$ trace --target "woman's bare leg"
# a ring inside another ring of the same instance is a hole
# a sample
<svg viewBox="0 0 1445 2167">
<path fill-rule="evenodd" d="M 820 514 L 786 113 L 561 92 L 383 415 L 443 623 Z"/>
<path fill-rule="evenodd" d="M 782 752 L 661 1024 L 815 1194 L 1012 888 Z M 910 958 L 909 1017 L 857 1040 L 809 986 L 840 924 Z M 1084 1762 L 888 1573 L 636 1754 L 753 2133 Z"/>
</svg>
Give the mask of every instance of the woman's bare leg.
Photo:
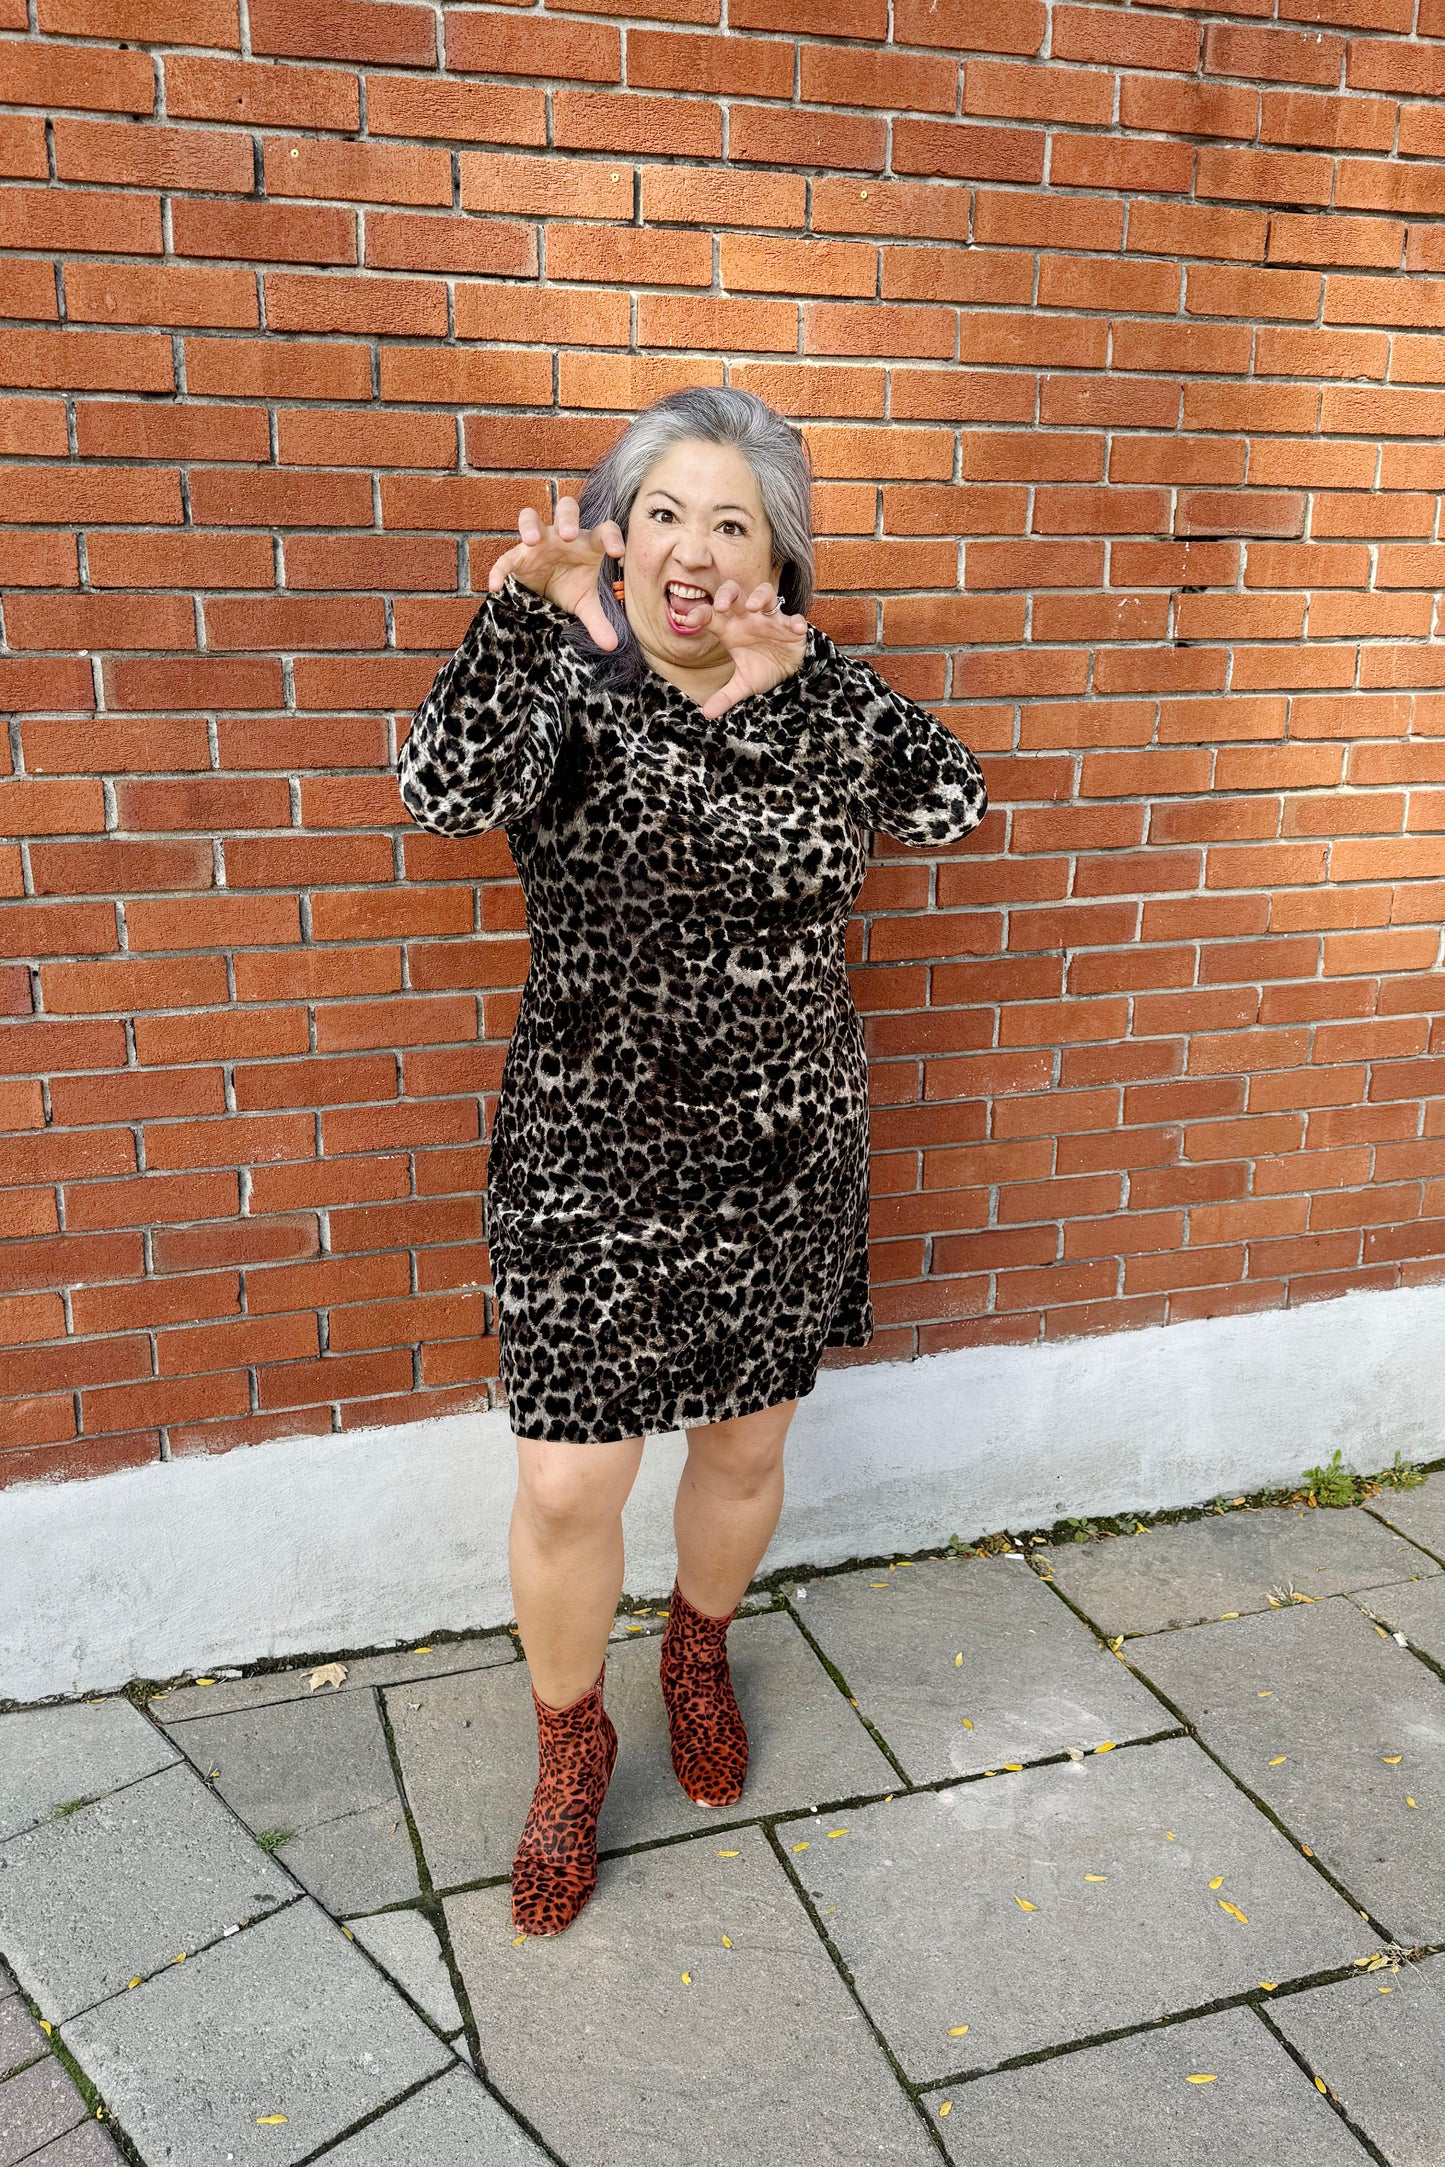
<svg viewBox="0 0 1445 2167">
<path fill-rule="evenodd" d="M 601 1668 L 622 1588 L 624 1564 L 621 1513 L 640 1466 L 645 1441 L 639 1437 L 615 1443 L 567 1444 L 518 1437 L 519 1477 L 509 1536 L 510 1575 L 517 1622 L 537 1698 L 555 1708 L 565 1707 L 591 1687 Z"/>
<path fill-rule="evenodd" d="M 749 1586 L 777 1526 L 784 1497 L 783 1453 L 788 1429 L 799 1402 L 795 1398 L 753 1415 L 688 1430 L 688 1458 L 678 1486 L 674 1515 L 679 1587 L 689 1603 L 711 1617 L 730 1615 Z"/>
</svg>

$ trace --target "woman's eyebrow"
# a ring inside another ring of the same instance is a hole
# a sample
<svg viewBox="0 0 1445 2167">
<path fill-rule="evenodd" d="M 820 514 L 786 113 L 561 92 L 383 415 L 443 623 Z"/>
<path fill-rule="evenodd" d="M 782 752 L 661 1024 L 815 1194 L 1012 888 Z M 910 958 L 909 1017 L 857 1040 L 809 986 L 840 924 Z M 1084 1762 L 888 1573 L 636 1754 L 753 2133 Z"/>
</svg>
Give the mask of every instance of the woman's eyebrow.
<svg viewBox="0 0 1445 2167">
<path fill-rule="evenodd" d="M 740 513 L 745 517 L 753 516 L 747 507 L 731 503 L 724 503 L 713 506 L 714 511 L 731 511 Z M 682 500 L 669 491 L 660 487 L 655 487 L 647 492 L 649 497 L 658 496 L 667 497 L 670 502 L 681 506 Z"/>
</svg>

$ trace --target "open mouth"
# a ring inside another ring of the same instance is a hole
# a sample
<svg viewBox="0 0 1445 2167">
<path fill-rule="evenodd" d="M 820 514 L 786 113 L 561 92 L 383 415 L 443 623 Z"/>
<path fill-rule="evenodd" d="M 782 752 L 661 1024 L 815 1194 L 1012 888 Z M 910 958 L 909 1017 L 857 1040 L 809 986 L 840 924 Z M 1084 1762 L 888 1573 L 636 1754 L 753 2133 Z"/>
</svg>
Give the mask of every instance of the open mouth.
<svg viewBox="0 0 1445 2167">
<path fill-rule="evenodd" d="M 686 583 L 671 581 L 663 586 L 665 609 L 669 628 L 681 636 L 694 636 L 702 629 L 686 621 L 686 614 L 699 603 L 710 601 L 711 597 L 706 589 Z"/>
</svg>

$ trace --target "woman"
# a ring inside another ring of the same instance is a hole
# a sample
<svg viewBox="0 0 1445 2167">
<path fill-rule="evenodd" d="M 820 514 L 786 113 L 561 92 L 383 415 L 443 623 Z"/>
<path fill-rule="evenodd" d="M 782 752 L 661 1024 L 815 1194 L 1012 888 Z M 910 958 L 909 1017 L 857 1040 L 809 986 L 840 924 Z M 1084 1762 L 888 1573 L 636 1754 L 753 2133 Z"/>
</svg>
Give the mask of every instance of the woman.
<svg viewBox="0 0 1445 2167">
<path fill-rule="evenodd" d="M 509 1545 L 512 1587 L 538 1722 L 539 1778 L 513 1866 L 513 1920 L 524 1933 L 561 1932 L 596 1885 L 596 1823 L 617 1754 L 604 1704 L 605 1652 L 624 1578 L 621 1516 L 648 1434 L 687 1428 L 689 1452 L 674 1508 L 678 1565 L 659 1669 L 677 1778 L 698 1805 L 736 1804 L 747 1772 L 747 1738 L 728 1675 L 726 1628 L 773 1535 L 782 1505 L 784 1438 L 826 1348 L 869 1344 L 867 1082 L 862 1026 L 850 993 L 843 940 L 875 824 L 903 842 L 940 845 L 962 838 L 982 819 L 987 797 L 974 756 L 944 727 L 806 621 L 813 587 L 809 462 L 800 433 L 751 393 L 709 387 L 676 392 L 639 415 L 551 526 L 527 507 L 464 641 L 419 709 L 398 763 L 403 799 L 416 822 L 448 835 L 505 827 L 524 890 L 532 953 L 494 1122 L 484 1208 L 499 1314 L 500 1366 L 520 1467 Z"/>
</svg>

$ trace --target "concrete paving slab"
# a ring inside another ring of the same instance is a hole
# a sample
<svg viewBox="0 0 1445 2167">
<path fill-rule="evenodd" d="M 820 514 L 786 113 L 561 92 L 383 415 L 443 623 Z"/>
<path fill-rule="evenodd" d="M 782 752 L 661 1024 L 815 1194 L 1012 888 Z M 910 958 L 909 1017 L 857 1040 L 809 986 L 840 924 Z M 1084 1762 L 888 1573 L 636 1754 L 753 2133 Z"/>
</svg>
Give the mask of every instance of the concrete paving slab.
<svg viewBox="0 0 1445 2167">
<path fill-rule="evenodd" d="M 452 2062 L 454 2058 L 315 1905 L 304 1900 L 79 2017 L 66 2030 L 67 2043 L 142 2155 L 174 2167 L 251 2167 L 252 2161 L 287 2167 Z"/>
<path fill-rule="evenodd" d="M 469 2071 L 458 2069 L 439 2077 L 325 2156 L 339 2167 L 415 2167 L 423 2160 L 427 2167 L 543 2167 L 545 2156 Z"/>
<path fill-rule="evenodd" d="M 564 1935 L 514 1943 L 507 1888 L 499 1886 L 450 1898 L 444 1908 L 479 2026 L 483 2057 L 490 2080 L 571 2167 L 635 2167 L 635 2163 L 747 2162 L 747 2167 L 810 2167 L 840 2159 L 922 2167 L 937 2157 L 924 2124 L 900 2087 L 760 1831 L 749 1828 L 636 1854 L 610 1863 L 590 1904 Z"/>
<path fill-rule="evenodd" d="M 1445 1574 L 1417 1583 L 1404 1583 L 1359 1594 L 1352 1599 L 1357 1607 L 1393 1631 L 1403 1631 L 1410 1646 L 1445 1668 Z"/>
<path fill-rule="evenodd" d="M 1351 1601 L 1336 1600 L 1160 1636 L 1134 1646 L 1130 1657 L 1183 1712 L 1205 1742 L 1394 1936 L 1408 1943 L 1445 1938 L 1445 1684 L 1371 1623 Z"/>
<path fill-rule="evenodd" d="M 929 2095 L 931 2111 L 948 2101 L 952 2112 L 937 2124 L 949 2157 L 960 2167 L 988 2167 L 1016 2153 L 1022 2129 L 1037 2157 L 1067 2159 L 1071 2167 L 1119 2167 L 1122 2161 L 1157 2167 L 1219 2167 L 1233 2159 L 1261 2167 L 1365 2167 L 1368 2156 L 1258 2017 L 1248 2010 L 1232 2010 L 1107 2043 Z"/>
<path fill-rule="evenodd" d="M 1397 1529 L 1439 1559 L 1445 1560 L 1445 1469 L 1428 1476 L 1424 1483 L 1412 1489 L 1384 1492 L 1370 1500 L 1368 1512 Z"/>
<path fill-rule="evenodd" d="M 822 1821 L 779 1823 L 777 1833 L 867 2005 L 912 2079 L 927 2082 L 1124 2026 L 1141 2025 L 1257 1986 L 1349 1962 L 1379 1945 L 1369 1929 L 1191 1739 L 1174 1739 L 881 1802 L 839 1815 L 836 1837 Z"/>
<path fill-rule="evenodd" d="M 104 1795 L 174 1762 L 179 1756 L 161 1733 L 124 1698 L 16 1712 L 0 1716 L 0 1841 L 47 1819 L 62 1806 Z"/>
<path fill-rule="evenodd" d="M 0 2079 L 48 2051 L 46 2038 L 31 2015 L 23 1997 L 14 1992 L 0 2000 Z"/>
<path fill-rule="evenodd" d="M 167 1769 L 71 1815 L 15 1837 L 0 1850 L 0 1938 L 44 2016 L 62 2023 L 81 2010 L 214 1940 L 229 1927 L 263 1915 L 296 1898 L 295 1884 L 252 1842 L 223 1805 L 183 1766 Z"/>
<path fill-rule="evenodd" d="M 1237 1511 L 1148 1528 L 1141 1535 L 1059 1544 L 1043 1552 L 1058 1586 L 1106 1636 L 1155 1632 L 1167 1627 L 1218 1619 L 1222 1614 L 1268 1611 L 1270 1594 L 1291 1585 L 1312 1598 L 1438 1573 L 1438 1566 L 1402 1538 L 1358 1510 L 1282 1507 Z"/>
<path fill-rule="evenodd" d="M 750 1775 L 741 1805 L 727 1816 L 710 1815 L 685 1797 L 671 1768 L 655 1640 L 617 1645 L 608 1654 L 606 1702 L 619 1734 L 618 1760 L 598 1828 L 603 1850 L 697 1830 L 707 1820 L 733 1820 L 891 1788 L 899 1779 L 786 1613 L 772 1612 L 736 1621 L 728 1639 L 734 1685 L 750 1734 Z M 439 1889 L 508 1873 L 537 1776 L 536 1733 L 528 1670 L 521 1665 L 440 1682 L 419 1696 L 397 1688 L 386 1695 L 405 1784 L 434 1882 Z"/>
<path fill-rule="evenodd" d="M 443 2033 L 450 2034 L 460 2029 L 464 2021 L 436 1932 L 425 1916 L 415 1911 L 397 1911 L 348 1920 L 349 1931 Z"/>
<path fill-rule="evenodd" d="M 312 1692 L 308 1680 L 321 1665 L 313 1663 L 236 1680 L 218 1679 L 208 1687 L 196 1684 L 177 1687 L 153 1697 L 149 1707 L 160 1722 L 168 1724 L 292 1700 L 329 1698 L 335 1690 L 343 1692 L 416 1680 L 422 1681 L 463 1671 L 517 1661 L 517 1648 L 509 1633 L 500 1632 L 452 1642 L 408 1648 L 346 1661 L 346 1675 L 339 1687 L 326 1684 Z"/>
<path fill-rule="evenodd" d="M 1272 2019 L 1317 2075 L 1324 2079 L 1355 2123 L 1395 2167 L 1438 2167 L 1445 2158 L 1445 1963 L 1434 1957 L 1392 1973 L 1386 1970 L 1284 1998 L 1269 2011 Z"/>
<path fill-rule="evenodd" d="M 100 2123 L 88 2119 L 27 2158 L 23 2167 L 118 2167 L 121 2156 L 113 2142 Z"/>
<path fill-rule="evenodd" d="M 403 1901 L 419 1893 L 415 1856 L 397 1790 L 375 1696 L 369 1693 L 344 1693 L 303 1701 L 293 1701 L 177 1724 L 171 1736 L 203 1774 L 219 1769 L 213 1786 L 251 1830 L 275 1840 L 275 1854 L 329 1910 L 351 1912 Z"/>
<path fill-rule="evenodd" d="M 49 2058 L 0 2083 L 0 2167 L 15 2167 L 15 2163 L 26 2160 L 43 2145 L 87 2118 L 87 2109 L 71 2078 L 53 2058 Z"/>
<path fill-rule="evenodd" d="M 808 1583 L 803 1623 L 914 1781 L 936 1780 L 1099 1743 L 1147 1736 L 1176 1727 L 1171 1716 L 1027 1565 L 994 1558 L 927 1560 L 914 1565 L 822 1577 Z"/>
</svg>

